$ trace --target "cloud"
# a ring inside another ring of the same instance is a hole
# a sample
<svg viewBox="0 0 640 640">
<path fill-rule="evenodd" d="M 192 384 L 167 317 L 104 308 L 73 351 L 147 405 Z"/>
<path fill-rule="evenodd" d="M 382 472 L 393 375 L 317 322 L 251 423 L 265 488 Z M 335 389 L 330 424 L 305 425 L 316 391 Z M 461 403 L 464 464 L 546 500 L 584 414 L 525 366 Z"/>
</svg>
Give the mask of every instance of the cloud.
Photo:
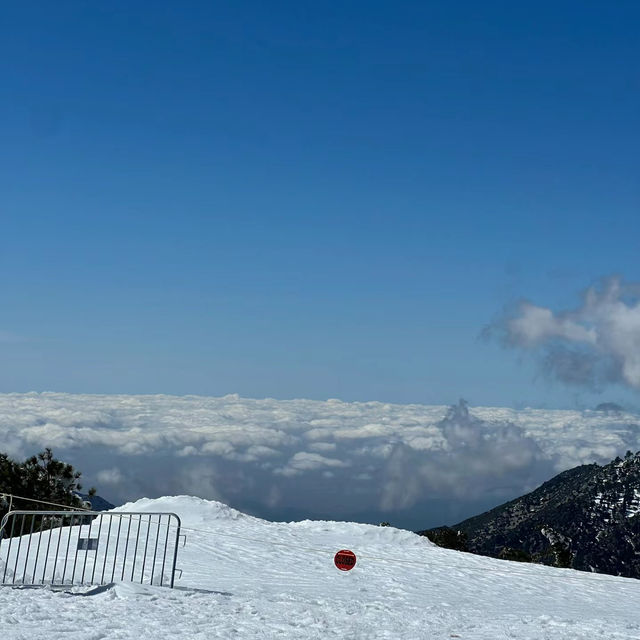
<svg viewBox="0 0 640 640">
<path fill-rule="evenodd" d="M 112 467 L 112 468 L 99 471 L 96 474 L 96 478 L 97 482 L 101 485 L 117 485 L 121 483 L 124 479 L 122 472 L 116 467 Z"/>
<path fill-rule="evenodd" d="M 490 423 L 472 415 L 465 401 L 461 401 L 448 410 L 446 414 L 436 425 L 443 438 L 442 448 L 417 450 L 403 442 L 396 443 L 390 455 L 383 484 L 382 507 L 391 510 L 397 505 L 408 508 L 426 494 L 440 498 L 478 498 L 503 486 L 527 486 L 535 476 L 544 477 L 544 473 L 550 473 L 555 461 L 554 456 L 544 452 L 536 441 L 521 427 L 509 422 Z"/>
<path fill-rule="evenodd" d="M 287 476 L 291 476 L 298 475 L 306 471 L 312 471 L 321 469 L 326 470 L 333 467 L 345 467 L 350 465 L 346 462 L 342 461 L 338 459 L 325 457 L 317 453 L 312 453 L 304 451 L 295 453 L 287 463 L 285 467 L 275 470 L 275 473 L 280 473 Z"/>
<path fill-rule="evenodd" d="M 538 354 L 541 365 L 546 372 L 565 383 L 599 389 L 610 383 L 619 383 L 636 390 L 640 390 L 640 285 L 636 283 L 624 283 L 618 278 L 609 278 L 590 288 L 584 293 L 581 304 L 575 309 L 555 312 L 548 308 L 537 306 L 527 301 L 521 302 L 513 312 L 500 320 L 494 327 L 501 335 L 508 346 Z"/>
<path fill-rule="evenodd" d="M 589 345 L 596 345 L 597 335 L 592 327 L 585 327 L 578 322 L 567 316 L 561 317 L 555 316 L 551 310 L 523 302 L 520 307 L 519 314 L 508 322 L 509 337 L 517 343 L 527 346 L 534 346 L 552 339 L 558 338 L 577 343 L 583 343 Z"/>
<path fill-rule="evenodd" d="M 330 401 L 247 399 L 233 395 L 220 398 L 156 396 L 110 396 L 33 393 L 0 395 L 0 448 L 15 457 L 26 457 L 50 445 L 56 455 L 83 471 L 83 485 L 97 487 L 100 494 L 113 502 L 172 494 L 190 494 L 223 501 L 231 506 L 273 519 L 313 517 L 375 521 L 389 520 L 398 525 L 416 528 L 443 523 L 444 504 L 449 523 L 526 492 L 561 470 L 583 463 L 607 461 L 629 449 L 640 450 L 640 420 L 625 412 L 516 410 L 497 408 L 469 408 L 464 401 L 452 407 Z M 441 505 L 437 516 L 433 504 Z"/>
</svg>

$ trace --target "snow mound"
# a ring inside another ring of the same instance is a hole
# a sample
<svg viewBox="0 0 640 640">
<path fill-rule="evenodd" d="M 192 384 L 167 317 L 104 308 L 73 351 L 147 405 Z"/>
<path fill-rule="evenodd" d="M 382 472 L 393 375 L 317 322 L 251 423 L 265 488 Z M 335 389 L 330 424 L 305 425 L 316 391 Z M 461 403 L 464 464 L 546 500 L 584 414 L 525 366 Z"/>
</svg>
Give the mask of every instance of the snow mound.
<svg viewBox="0 0 640 640">
<path fill-rule="evenodd" d="M 179 516 L 183 525 L 192 527 L 207 526 L 220 521 L 236 521 L 242 519 L 265 522 L 234 509 L 223 503 L 212 500 L 208 500 L 193 496 L 181 495 L 177 496 L 167 496 L 155 499 L 143 498 L 133 502 L 127 503 L 113 510 L 124 512 L 171 512 Z"/>
<path fill-rule="evenodd" d="M 640 640 L 640 611 L 632 604 L 640 600 L 640 581 L 491 559 L 439 548 L 409 531 L 347 522 L 306 521 L 289 523 L 269 522 L 240 513 L 221 503 L 188 496 L 174 496 L 151 500 L 146 498 L 122 506 L 116 511 L 175 512 L 182 518 L 187 544 L 179 546 L 177 589 L 124 583 L 82 594 L 41 589 L 0 589 L 0 623 L 4 640 L 39 636 L 45 627 L 49 638 L 192 638 L 198 640 L 238 638 L 299 638 L 322 640 L 330 638 L 410 640 L 460 638 L 464 640 L 494 640 L 501 638 L 528 640 L 570 639 L 575 640 Z M 350 572 L 338 571 L 333 562 L 336 551 L 351 548 L 358 560 Z"/>
</svg>

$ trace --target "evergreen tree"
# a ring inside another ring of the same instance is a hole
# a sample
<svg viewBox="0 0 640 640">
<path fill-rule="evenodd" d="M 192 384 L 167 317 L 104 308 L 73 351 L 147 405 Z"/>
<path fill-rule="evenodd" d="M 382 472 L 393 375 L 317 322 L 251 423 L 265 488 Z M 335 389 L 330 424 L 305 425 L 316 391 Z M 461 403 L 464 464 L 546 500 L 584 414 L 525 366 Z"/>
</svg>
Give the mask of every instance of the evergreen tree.
<svg viewBox="0 0 640 640">
<path fill-rule="evenodd" d="M 454 530 L 446 526 L 421 532 L 420 535 L 423 535 L 429 538 L 435 544 L 442 547 L 462 551 L 468 551 L 468 541 L 467 534 L 459 530 Z"/>
<path fill-rule="evenodd" d="M 82 489 L 79 480 L 82 474 L 69 464 L 56 459 L 49 447 L 45 450 L 27 459 L 21 464 L 9 458 L 7 454 L 0 453 L 0 493 L 53 503 L 73 507 L 83 507 L 83 501 L 73 493 Z M 50 504 L 36 503 L 14 497 L 11 500 L 13 509 L 46 510 L 59 510 L 60 507 Z M 10 503 L 9 498 L 0 499 L 0 519 L 8 512 Z M 95 489 L 91 489 L 90 493 L 95 495 Z"/>
</svg>

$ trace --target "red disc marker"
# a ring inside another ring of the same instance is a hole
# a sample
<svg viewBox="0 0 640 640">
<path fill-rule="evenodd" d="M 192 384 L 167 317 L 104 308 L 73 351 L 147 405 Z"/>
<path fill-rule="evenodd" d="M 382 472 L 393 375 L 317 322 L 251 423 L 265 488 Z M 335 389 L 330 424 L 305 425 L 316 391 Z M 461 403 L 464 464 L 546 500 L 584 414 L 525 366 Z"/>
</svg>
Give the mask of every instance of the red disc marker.
<svg viewBox="0 0 640 640">
<path fill-rule="evenodd" d="M 335 565 L 339 570 L 344 571 L 349 571 L 355 567 L 356 563 L 356 555 L 352 551 L 348 550 L 340 550 L 335 554 L 334 561 Z"/>
</svg>

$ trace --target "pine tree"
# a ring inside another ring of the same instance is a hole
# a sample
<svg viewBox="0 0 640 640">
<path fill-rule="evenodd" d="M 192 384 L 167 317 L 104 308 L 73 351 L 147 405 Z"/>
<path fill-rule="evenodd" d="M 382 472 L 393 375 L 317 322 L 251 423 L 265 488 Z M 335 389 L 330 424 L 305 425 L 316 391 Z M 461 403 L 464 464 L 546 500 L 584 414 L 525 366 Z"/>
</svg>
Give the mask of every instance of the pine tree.
<svg viewBox="0 0 640 640">
<path fill-rule="evenodd" d="M 55 458 L 50 447 L 45 450 L 27 459 L 22 463 L 15 462 L 4 453 L 0 453 L 0 493 L 69 506 L 74 507 L 82 507 L 82 500 L 72 492 L 81 490 L 79 480 L 82 474 L 69 464 Z M 13 497 L 11 500 L 13 509 L 46 510 L 56 510 L 60 508 L 52 504 L 39 504 Z M 0 501 L 0 519 L 8 512 L 10 502 L 6 498 Z"/>
</svg>

